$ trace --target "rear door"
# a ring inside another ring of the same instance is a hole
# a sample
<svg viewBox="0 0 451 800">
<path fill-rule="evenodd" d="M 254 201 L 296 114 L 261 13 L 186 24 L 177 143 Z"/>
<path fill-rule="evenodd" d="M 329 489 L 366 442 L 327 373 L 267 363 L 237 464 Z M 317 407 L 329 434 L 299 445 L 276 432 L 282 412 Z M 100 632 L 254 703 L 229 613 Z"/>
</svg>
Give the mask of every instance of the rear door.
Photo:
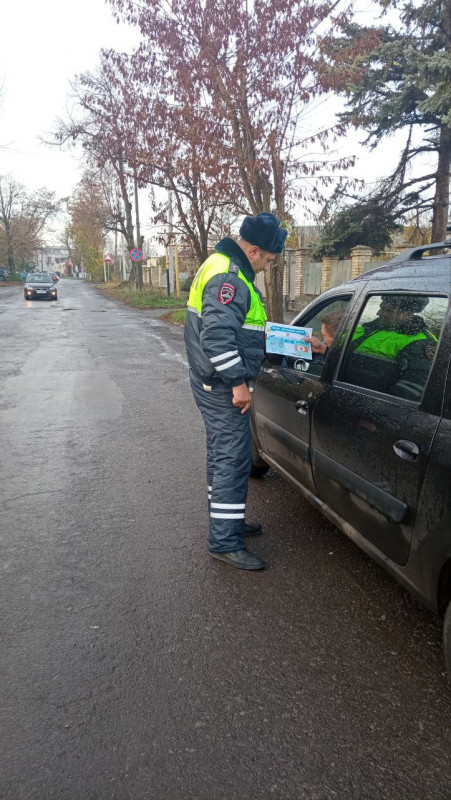
<svg viewBox="0 0 451 800">
<path fill-rule="evenodd" d="M 385 555 L 400 565 L 407 562 L 414 523 L 427 461 L 440 418 L 439 394 L 444 388 L 438 377 L 441 361 L 439 341 L 448 306 L 448 297 L 428 296 L 423 316 L 431 337 L 419 340 L 414 349 L 415 357 L 403 357 L 400 349 L 396 366 L 399 372 L 395 381 L 393 358 L 388 358 L 390 338 L 379 353 L 374 346 L 368 346 L 364 357 L 356 349 L 356 341 L 362 330 L 370 330 L 377 322 L 384 294 L 367 296 L 356 326 L 347 343 L 335 380 L 325 386 L 313 410 L 312 423 L 312 451 L 313 475 L 317 495 Z M 405 330 L 395 323 L 395 331 Z"/>
</svg>

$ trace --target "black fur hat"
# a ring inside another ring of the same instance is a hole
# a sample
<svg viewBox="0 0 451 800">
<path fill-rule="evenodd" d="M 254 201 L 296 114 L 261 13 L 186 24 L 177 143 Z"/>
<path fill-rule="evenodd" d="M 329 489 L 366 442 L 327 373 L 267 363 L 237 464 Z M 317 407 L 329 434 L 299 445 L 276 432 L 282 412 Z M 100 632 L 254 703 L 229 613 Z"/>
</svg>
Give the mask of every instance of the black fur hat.
<svg viewBox="0 0 451 800">
<path fill-rule="evenodd" d="M 416 313 L 423 311 L 429 302 L 429 297 L 418 295 L 394 295 L 388 294 L 386 295 L 382 295 L 382 303 L 389 305 L 402 311 Z"/>
<path fill-rule="evenodd" d="M 239 231 L 241 237 L 247 242 L 256 246 L 269 253 L 279 254 L 283 251 L 288 231 L 280 227 L 279 219 L 274 215 L 266 211 L 255 216 L 246 216 Z"/>
</svg>

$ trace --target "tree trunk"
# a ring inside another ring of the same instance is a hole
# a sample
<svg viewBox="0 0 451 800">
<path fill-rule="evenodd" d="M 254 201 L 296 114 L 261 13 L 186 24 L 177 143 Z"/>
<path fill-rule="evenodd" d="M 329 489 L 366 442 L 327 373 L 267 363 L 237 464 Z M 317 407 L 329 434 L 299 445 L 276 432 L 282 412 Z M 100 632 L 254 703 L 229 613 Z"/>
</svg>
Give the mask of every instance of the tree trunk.
<svg viewBox="0 0 451 800">
<path fill-rule="evenodd" d="M 14 256 L 12 251 L 9 247 L 9 242 L 8 244 L 7 264 L 9 273 L 11 274 L 15 272 L 15 261 Z"/>
<path fill-rule="evenodd" d="M 14 248 L 12 238 L 12 233 L 11 229 L 8 224 L 5 228 L 6 239 L 7 249 L 7 264 L 10 275 L 15 272 L 15 267 Z"/>
<path fill-rule="evenodd" d="M 284 268 L 284 253 L 281 253 L 277 258 L 274 265 L 269 272 L 265 274 L 266 304 L 268 319 L 275 322 L 283 323 L 284 315 L 283 290 Z M 273 155 L 273 167 L 274 191 L 276 202 L 277 215 L 281 223 L 285 217 L 285 207 L 282 181 L 280 177 L 282 173 L 277 167 Z"/>
<path fill-rule="evenodd" d="M 126 238 L 127 248 L 129 252 L 135 247 L 134 240 L 134 231 L 132 217 L 132 204 L 129 202 L 128 197 L 123 197 L 125 210 L 126 224 Z M 129 278 L 130 286 L 134 283 L 135 279 L 136 271 L 134 262 L 132 262 L 132 266 Z"/>
<path fill-rule="evenodd" d="M 431 239 L 431 243 L 444 241 L 446 238 L 448 216 L 449 202 L 450 164 L 451 166 L 451 128 L 442 125 L 440 132 L 440 137 L 435 197 L 434 198 Z"/>
<path fill-rule="evenodd" d="M 126 179 L 122 162 L 121 160 L 116 169 L 116 173 L 118 177 L 122 199 L 124 204 L 125 218 L 125 235 L 128 251 L 132 250 L 135 246 L 134 241 L 134 230 L 132 212 L 132 205 L 129 199 L 128 195 Z M 132 285 L 135 279 L 136 270 L 135 270 L 133 262 L 129 280 L 130 285 Z"/>
<path fill-rule="evenodd" d="M 283 323 L 283 287 L 284 265 L 284 254 L 278 255 L 275 263 L 269 272 L 265 274 L 266 304 L 266 308 L 269 320 Z"/>
</svg>

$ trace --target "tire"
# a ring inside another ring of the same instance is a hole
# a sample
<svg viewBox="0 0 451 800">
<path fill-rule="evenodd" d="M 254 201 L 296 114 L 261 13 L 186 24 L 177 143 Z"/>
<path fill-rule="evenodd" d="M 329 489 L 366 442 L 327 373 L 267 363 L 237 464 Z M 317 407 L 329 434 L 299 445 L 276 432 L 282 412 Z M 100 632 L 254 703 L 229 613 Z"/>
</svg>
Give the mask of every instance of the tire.
<svg viewBox="0 0 451 800">
<path fill-rule="evenodd" d="M 250 475 L 250 477 L 257 478 L 263 478 L 269 469 L 269 465 L 264 462 L 259 455 L 253 436 L 252 437 L 252 465 Z"/>
<path fill-rule="evenodd" d="M 250 477 L 255 478 L 263 478 L 268 471 L 269 469 L 269 465 L 264 465 L 264 466 L 253 464 L 252 465 L 251 471 L 250 473 Z"/>
<path fill-rule="evenodd" d="M 448 676 L 448 680 L 451 684 L 451 600 L 448 604 L 444 620 L 443 627 L 443 643 L 444 657 Z"/>
</svg>

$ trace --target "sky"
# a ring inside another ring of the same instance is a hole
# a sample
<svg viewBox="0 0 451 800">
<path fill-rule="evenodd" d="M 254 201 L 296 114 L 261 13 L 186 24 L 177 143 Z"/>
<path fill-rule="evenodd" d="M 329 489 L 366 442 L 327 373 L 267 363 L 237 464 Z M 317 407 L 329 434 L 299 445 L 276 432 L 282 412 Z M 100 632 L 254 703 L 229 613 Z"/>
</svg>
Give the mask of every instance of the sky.
<svg viewBox="0 0 451 800">
<path fill-rule="evenodd" d="M 3 96 L 0 105 L 0 174 L 11 173 L 31 190 L 44 185 L 61 196 L 69 196 L 80 176 L 81 165 L 75 156 L 39 142 L 39 137 L 52 130 L 57 118 L 65 116 L 65 110 L 69 105 L 70 80 L 77 74 L 95 68 L 101 47 L 130 51 L 139 39 L 137 29 L 115 24 L 109 5 L 100 0 L 14 0 L 2 6 L 2 39 L 0 49 L 0 85 L 3 84 Z"/>
<path fill-rule="evenodd" d="M 70 82 L 76 74 L 95 69 L 101 47 L 130 51 L 139 43 L 138 30 L 115 22 L 109 5 L 102 0 L 14 0 L 2 6 L 2 39 L 0 49 L 0 84 L 3 88 L 0 104 L 0 175 L 10 173 L 30 190 L 43 186 L 56 192 L 58 197 L 69 197 L 81 176 L 83 165 L 80 155 L 46 145 L 39 140 L 53 129 L 58 116 L 64 118 L 66 109 L 70 107 Z M 365 134 L 351 132 L 340 146 L 340 154 L 359 153 L 359 158 L 353 175 L 373 181 L 385 174 L 395 162 L 399 149 L 396 141 L 389 140 L 375 152 L 369 152 L 358 145 Z M 362 0 L 363 17 L 368 24 L 375 21 L 374 6 L 371 1 Z M 151 228 L 150 224 L 143 218 L 143 228 Z M 330 103 L 323 107 L 330 116 Z"/>
</svg>

